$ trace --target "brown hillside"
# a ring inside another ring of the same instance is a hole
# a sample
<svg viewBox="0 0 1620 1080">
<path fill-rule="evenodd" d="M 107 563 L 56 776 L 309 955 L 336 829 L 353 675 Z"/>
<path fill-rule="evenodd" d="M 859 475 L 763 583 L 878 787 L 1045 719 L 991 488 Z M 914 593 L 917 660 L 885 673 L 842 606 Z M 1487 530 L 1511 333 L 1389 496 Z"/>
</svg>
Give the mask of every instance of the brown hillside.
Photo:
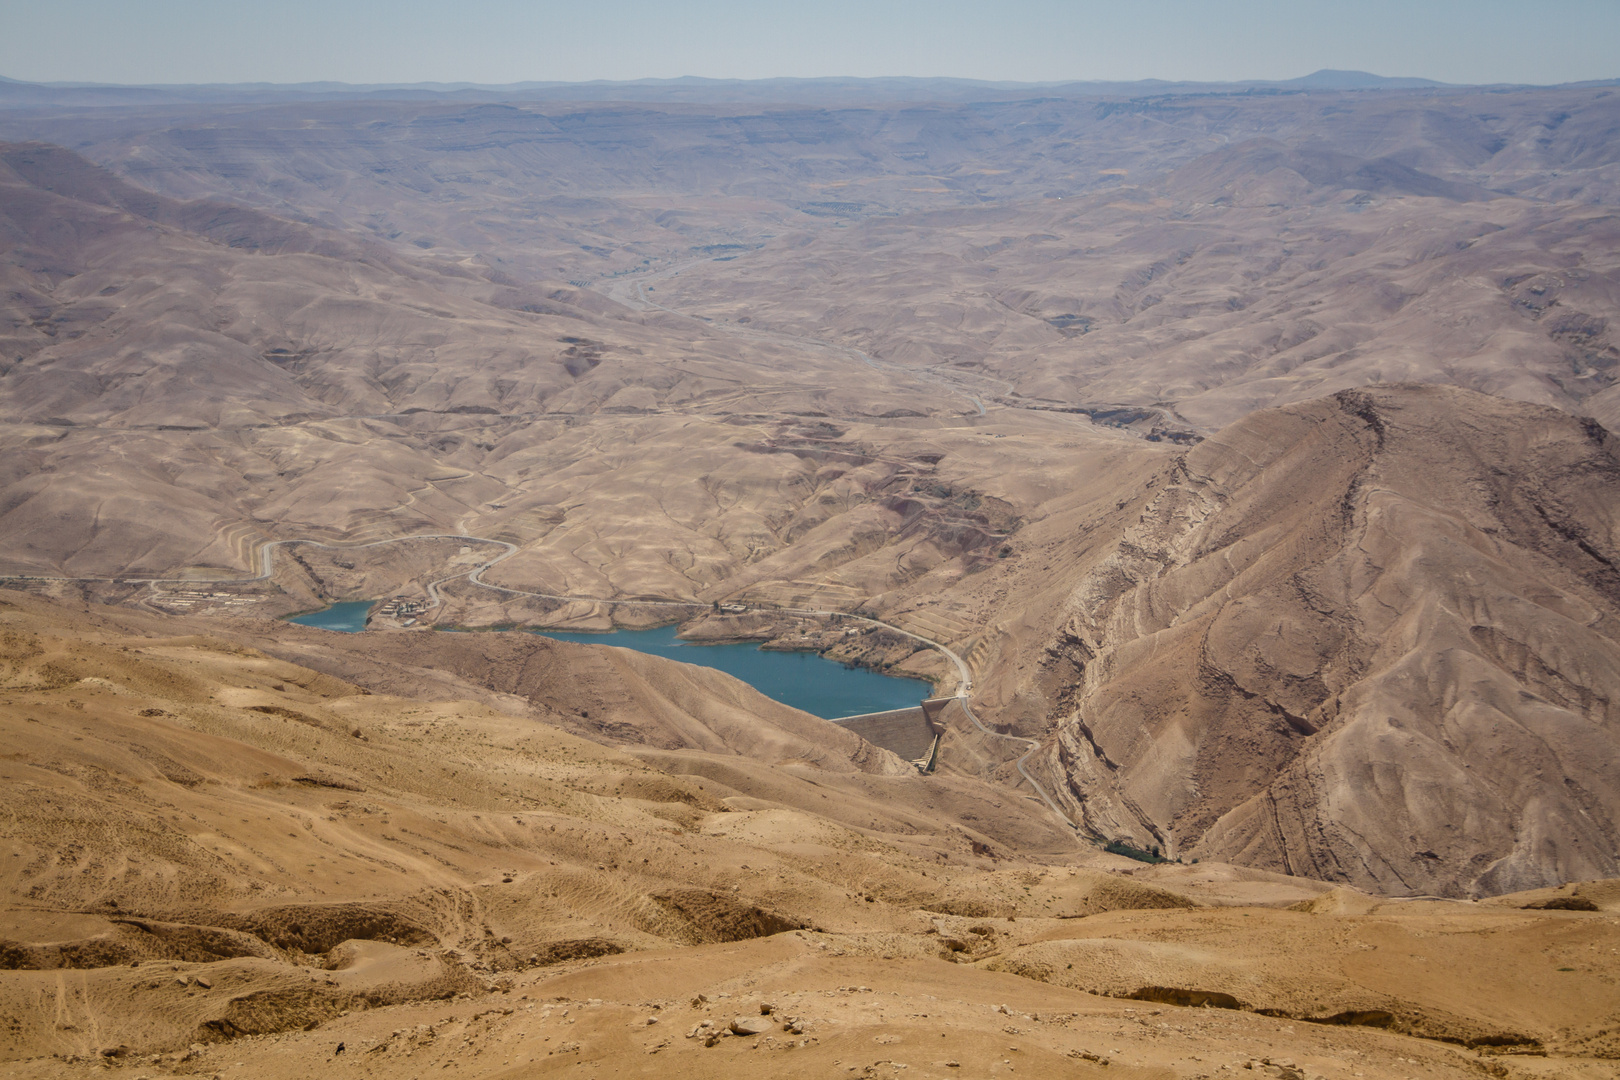
<svg viewBox="0 0 1620 1080">
<path fill-rule="evenodd" d="M 1616 629 L 1620 608 L 1620 468 L 1612 436 L 1594 422 L 1451 388 L 1374 388 L 1249 417 L 1179 458 L 1109 554 L 1095 560 L 1067 594 L 1063 627 L 1047 654 L 1076 674 L 1043 770 L 1090 828 L 1183 855 L 1222 858 L 1393 893 L 1478 896 L 1613 874 L 1620 845 L 1615 701 L 1620 700 Z"/>
</svg>

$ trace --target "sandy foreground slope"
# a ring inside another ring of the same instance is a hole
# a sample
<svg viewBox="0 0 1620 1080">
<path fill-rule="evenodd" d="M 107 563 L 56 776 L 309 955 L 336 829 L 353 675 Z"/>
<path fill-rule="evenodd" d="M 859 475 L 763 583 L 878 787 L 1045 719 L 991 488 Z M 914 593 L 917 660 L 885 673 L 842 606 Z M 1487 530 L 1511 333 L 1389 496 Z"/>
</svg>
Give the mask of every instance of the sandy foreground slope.
<svg viewBox="0 0 1620 1080">
<path fill-rule="evenodd" d="M 766 701 L 722 675 L 594 646 L 557 647 L 552 664 L 576 663 L 604 723 L 651 713 L 686 746 L 636 752 L 569 734 L 545 718 L 578 717 L 581 702 L 560 679 L 519 700 L 464 683 L 465 695 L 396 697 L 288 662 L 234 639 L 243 627 L 49 603 L 11 591 L 0 597 L 0 783 L 7 794 L 0 822 L 0 1076 L 161 1076 L 682 1076 L 1613 1076 L 1620 991 L 1620 887 L 1595 881 L 1483 902 L 1399 902 L 1219 863 L 1149 867 L 1074 845 L 1029 802 L 966 778 L 920 778 L 872 749 L 826 741 L 814 761 L 794 749 L 821 734 L 820 722 Z"/>
</svg>

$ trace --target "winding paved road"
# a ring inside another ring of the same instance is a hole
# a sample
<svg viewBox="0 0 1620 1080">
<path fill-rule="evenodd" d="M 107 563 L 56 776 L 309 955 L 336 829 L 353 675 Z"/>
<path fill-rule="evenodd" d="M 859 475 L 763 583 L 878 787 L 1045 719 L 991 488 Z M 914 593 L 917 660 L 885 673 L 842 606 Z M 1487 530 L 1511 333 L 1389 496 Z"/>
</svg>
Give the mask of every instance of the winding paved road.
<svg viewBox="0 0 1620 1080">
<path fill-rule="evenodd" d="M 1022 778 L 1029 783 L 1041 799 L 1063 823 L 1078 832 L 1079 828 L 1055 802 L 1040 783 L 1028 771 L 1025 763 L 1039 748 L 1040 743 L 1036 740 L 996 732 L 984 725 L 972 710 L 970 703 L 966 695 L 960 695 L 958 699 L 964 712 L 978 729 L 987 735 L 1025 744 L 1030 748 L 1016 760 L 1015 767 Z"/>
</svg>

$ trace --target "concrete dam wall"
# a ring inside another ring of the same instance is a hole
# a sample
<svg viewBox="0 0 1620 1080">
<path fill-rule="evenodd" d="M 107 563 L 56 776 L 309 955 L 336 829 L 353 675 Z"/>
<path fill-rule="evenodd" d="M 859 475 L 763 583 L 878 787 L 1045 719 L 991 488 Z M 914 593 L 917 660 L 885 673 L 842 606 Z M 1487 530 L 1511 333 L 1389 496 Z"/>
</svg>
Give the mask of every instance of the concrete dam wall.
<svg viewBox="0 0 1620 1080">
<path fill-rule="evenodd" d="M 936 740 L 945 730 L 945 711 L 955 702 L 954 698 L 927 699 L 915 707 L 840 718 L 831 721 L 854 732 L 873 744 L 889 750 L 909 761 L 924 761 L 932 758 Z"/>
</svg>

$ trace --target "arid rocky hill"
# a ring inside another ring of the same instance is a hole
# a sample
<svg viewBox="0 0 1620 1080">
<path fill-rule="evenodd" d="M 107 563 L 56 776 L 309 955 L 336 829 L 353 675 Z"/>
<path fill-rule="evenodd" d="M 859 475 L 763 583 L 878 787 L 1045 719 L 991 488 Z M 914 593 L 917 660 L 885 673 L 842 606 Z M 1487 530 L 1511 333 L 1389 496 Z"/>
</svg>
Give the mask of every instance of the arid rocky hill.
<svg viewBox="0 0 1620 1080">
<path fill-rule="evenodd" d="M 1092 830 L 1183 855 L 1226 859 L 1397 894 L 1488 895 L 1615 873 L 1620 813 L 1614 702 L 1620 701 L 1620 466 L 1612 433 L 1554 410 L 1442 387 L 1373 388 L 1249 416 L 1171 462 L 1112 534 L 1111 546 L 1078 555 L 1045 618 L 1055 630 L 1041 648 L 1008 649 L 992 700 L 1031 695 L 1055 724 L 1042 772 Z"/>
</svg>

